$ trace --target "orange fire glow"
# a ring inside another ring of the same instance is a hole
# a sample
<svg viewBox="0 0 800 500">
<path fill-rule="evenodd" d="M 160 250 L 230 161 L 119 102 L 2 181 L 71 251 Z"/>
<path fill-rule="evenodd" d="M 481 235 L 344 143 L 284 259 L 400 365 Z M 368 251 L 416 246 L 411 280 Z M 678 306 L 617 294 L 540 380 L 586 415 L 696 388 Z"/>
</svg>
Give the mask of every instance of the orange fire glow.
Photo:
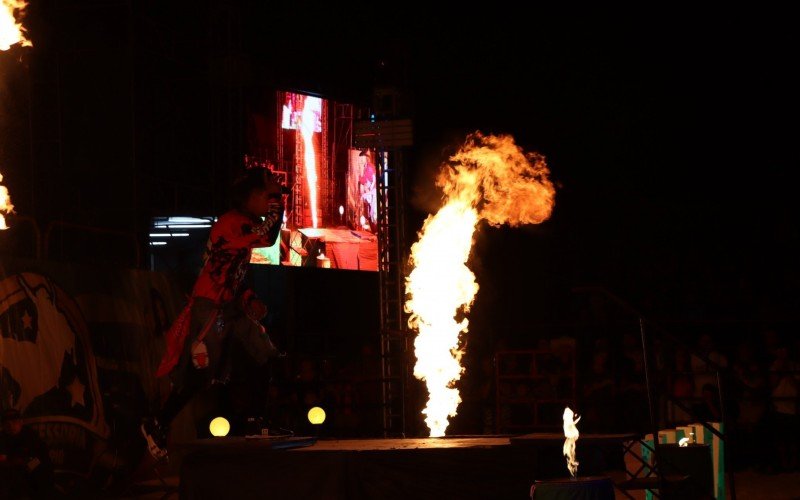
<svg viewBox="0 0 800 500">
<path fill-rule="evenodd" d="M 455 416 L 460 399 L 456 383 L 464 372 L 460 362 L 464 353 L 460 335 L 468 329 L 467 315 L 479 288 L 474 275 L 467 266 L 478 223 L 483 219 L 493 226 L 508 225 L 513 226 L 540 223 L 550 217 L 554 204 L 555 192 L 544 157 L 535 153 L 526 153 L 516 145 L 512 136 L 485 136 L 476 132 L 468 137 L 465 143 L 441 170 L 436 182 L 444 194 L 444 203 L 437 213 L 429 216 L 424 223 L 417 242 L 411 248 L 412 271 L 406 280 L 406 311 L 410 313 L 409 326 L 418 332 L 415 341 L 416 364 L 413 375 L 426 382 L 429 398 L 423 413 L 432 437 L 444 436 L 449 417 Z"/>
<path fill-rule="evenodd" d="M 313 136 L 315 128 L 315 116 L 312 108 L 306 100 L 301 116 L 299 126 L 304 142 L 304 165 L 309 191 L 309 198 L 313 228 L 318 228 L 317 201 L 317 183 L 318 185 L 316 162 L 316 155 L 313 142 Z"/>
</svg>

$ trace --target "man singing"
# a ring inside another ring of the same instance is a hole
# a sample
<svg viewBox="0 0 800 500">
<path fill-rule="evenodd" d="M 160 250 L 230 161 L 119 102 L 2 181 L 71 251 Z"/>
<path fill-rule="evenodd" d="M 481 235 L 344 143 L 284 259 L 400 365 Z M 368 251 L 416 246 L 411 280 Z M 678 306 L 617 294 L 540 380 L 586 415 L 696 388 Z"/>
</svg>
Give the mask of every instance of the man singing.
<svg viewBox="0 0 800 500">
<path fill-rule="evenodd" d="M 250 168 L 233 182 L 231 190 L 232 209 L 222 215 L 212 227 L 204 257 L 204 264 L 195 284 L 189 302 L 167 333 L 167 349 L 156 376 L 172 375 L 172 389 L 162 408 L 155 416 L 146 419 L 140 427 L 151 454 L 156 460 L 167 457 L 166 444 L 171 421 L 196 393 L 214 381 L 225 381 L 228 370 L 226 356 L 227 344 L 232 341 L 239 342 L 259 364 L 266 363 L 269 358 L 282 355 L 271 341 L 260 321 L 266 314 L 266 306 L 252 291 L 241 286 L 247 271 L 252 248 L 272 246 L 279 235 L 284 211 L 283 194 L 284 190 L 272 173 L 267 168 Z"/>
</svg>

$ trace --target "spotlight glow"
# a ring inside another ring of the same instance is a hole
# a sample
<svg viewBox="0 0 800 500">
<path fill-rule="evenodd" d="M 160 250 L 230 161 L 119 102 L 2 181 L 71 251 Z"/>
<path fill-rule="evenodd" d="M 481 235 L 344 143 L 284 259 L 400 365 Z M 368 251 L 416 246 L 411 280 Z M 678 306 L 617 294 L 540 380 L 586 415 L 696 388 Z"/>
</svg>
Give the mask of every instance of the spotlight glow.
<svg viewBox="0 0 800 500">
<path fill-rule="evenodd" d="M 209 425 L 209 429 L 212 435 L 216 437 L 222 437 L 227 436 L 230 430 L 230 423 L 223 417 L 216 417 L 211 421 Z"/>
<path fill-rule="evenodd" d="M 325 412 L 322 408 L 318 407 L 314 407 L 309 410 L 308 415 L 308 419 L 311 424 L 318 425 L 324 423 L 326 416 Z"/>
</svg>

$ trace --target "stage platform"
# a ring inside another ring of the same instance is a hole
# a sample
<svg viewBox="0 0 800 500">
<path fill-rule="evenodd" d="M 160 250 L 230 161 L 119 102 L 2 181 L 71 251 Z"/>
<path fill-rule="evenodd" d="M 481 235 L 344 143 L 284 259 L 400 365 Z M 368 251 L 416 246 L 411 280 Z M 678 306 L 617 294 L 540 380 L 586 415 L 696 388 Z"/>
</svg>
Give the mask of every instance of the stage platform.
<svg viewBox="0 0 800 500">
<path fill-rule="evenodd" d="M 377 238 L 375 234 L 360 230 L 352 230 L 345 228 L 303 228 L 296 231 L 300 239 L 292 238 L 295 242 L 290 244 L 292 251 L 296 253 L 305 266 L 317 267 L 316 258 L 321 251 L 328 257 L 331 268 L 340 269 L 378 271 L 377 246 Z"/>
<path fill-rule="evenodd" d="M 561 453 L 562 437 L 555 434 L 530 435 L 523 436 L 459 436 L 439 438 L 317 440 L 311 437 L 282 440 L 248 440 L 244 438 L 219 438 L 197 441 L 186 447 L 180 470 L 181 499 L 220 498 L 410 499 L 475 498 L 528 498 L 530 488 L 534 481 L 568 476 L 566 465 Z M 608 435 L 595 439 L 588 435 L 578 441 L 578 457 L 581 475 L 598 474 L 609 468 L 605 453 L 598 453 L 597 448 L 615 444 L 622 456 L 621 435 Z"/>
</svg>

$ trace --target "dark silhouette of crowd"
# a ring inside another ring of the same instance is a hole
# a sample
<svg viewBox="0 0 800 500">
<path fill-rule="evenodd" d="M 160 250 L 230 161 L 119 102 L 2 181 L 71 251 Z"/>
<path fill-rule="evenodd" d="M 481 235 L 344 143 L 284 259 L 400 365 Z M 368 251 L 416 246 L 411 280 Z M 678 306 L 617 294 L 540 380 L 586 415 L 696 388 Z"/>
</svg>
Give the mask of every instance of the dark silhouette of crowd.
<svg viewBox="0 0 800 500">
<path fill-rule="evenodd" d="M 449 435 L 511 434 L 558 429 L 564 407 L 570 405 L 582 416 L 580 430 L 588 433 L 651 432 L 642 344 L 638 325 L 626 325 L 618 333 L 608 330 L 597 335 L 559 335 L 522 341 L 499 337 L 493 344 L 473 342 L 462 360 L 466 369 L 458 386 L 463 400 L 447 431 Z M 798 342 L 784 332 L 766 328 L 727 338 L 719 333 L 702 333 L 680 337 L 678 343 L 654 336 L 652 367 L 659 429 L 699 422 L 721 422 L 725 418 L 730 441 L 731 467 L 751 467 L 767 473 L 798 470 L 798 450 L 800 367 L 798 363 Z M 269 374 L 242 373 L 243 378 L 261 377 L 265 382 L 246 394 L 237 393 L 235 378 L 226 404 L 234 429 L 244 431 L 246 417 L 256 415 L 271 432 L 334 437 L 378 437 L 382 432 L 380 357 L 376 345 L 365 343 L 345 355 L 297 355 L 271 366 Z M 312 425 L 307 418 L 308 410 L 317 405 L 325 410 L 327 417 L 323 425 Z M 419 420 L 406 427 L 409 432 L 425 435 L 425 426 Z M 421 384 L 410 392 L 424 404 L 425 392 Z M 721 401 L 718 382 L 722 382 L 724 397 Z"/>
</svg>

